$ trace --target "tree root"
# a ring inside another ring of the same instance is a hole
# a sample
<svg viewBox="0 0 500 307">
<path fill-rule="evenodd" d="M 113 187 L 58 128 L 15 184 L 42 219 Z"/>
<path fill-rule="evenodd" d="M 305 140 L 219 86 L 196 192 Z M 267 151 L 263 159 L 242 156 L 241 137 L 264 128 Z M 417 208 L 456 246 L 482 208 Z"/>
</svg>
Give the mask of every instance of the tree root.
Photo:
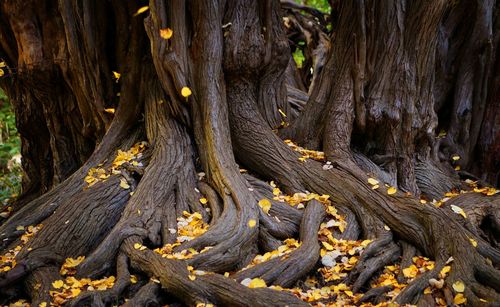
<svg viewBox="0 0 500 307">
<path fill-rule="evenodd" d="M 368 290 L 358 302 L 359 303 L 372 302 L 375 304 L 377 304 L 382 301 L 386 299 L 384 299 L 385 294 L 393 289 L 393 286 L 388 285 L 390 286 L 383 286 L 375 288 Z"/>
<path fill-rule="evenodd" d="M 392 263 L 398 259 L 400 255 L 400 249 L 395 243 L 391 242 L 391 243 L 378 247 L 376 255 L 373 249 L 373 256 L 364 256 L 366 252 L 363 252 L 358 262 L 347 278 L 347 283 L 352 283 L 353 292 L 359 292 L 364 285 L 371 279 L 374 274 L 380 270 L 386 265 Z"/>
<path fill-rule="evenodd" d="M 199 303 L 210 303 L 218 305 L 263 306 L 306 306 L 306 304 L 290 294 L 265 288 L 259 289 L 250 289 L 230 279 L 217 274 L 209 273 L 202 275 L 196 275 L 188 270 L 186 265 L 182 261 L 178 261 L 162 258 L 160 255 L 148 250 L 141 251 L 134 249 L 133 244 L 138 241 L 132 237 L 124 241 L 124 246 L 122 247 L 129 257 L 133 267 L 159 279 L 163 288 L 187 304 L 192 305 Z"/>
<path fill-rule="evenodd" d="M 308 203 L 304 213 L 300 229 L 300 240 L 302 244 L 299 248 L 287 255 L 269 260 L 246 270 L 244 270 L 234 275 L 237 280 L 240 281 L 246 278 L 250 278 L 261 277 L 268 284 L 279 285 L 285 287 L 290 287 L 300 278 L 312 269 L 316 264 L 319 258 L 319 254 L 320 246 L 317 239 L 317 232 L 322 221 L 325 216 L 324 206 L 315 200 L 313 200 Z"/>
<path fill-rule="evenodd" d="M 68 307 L 75 307 L 90 303 L 93 306 L 106 306 L 111 303 L 118 302 L 120 298 L 120 296 L 128 285 L 130 284 L 130 275 L 127 262 L 127 257 L 124 253 L 120 253 L 117 258 L 117 266 L 116 264 L 117 277 L 116 281 L 111 289 L 109 289 L 102 291 L 89 291 L 79 295 L 74 299 L 67 304 Z"/>
<path fill-rule="evenodd" d="M 143 286 L 142 286 L 136 294 L 124 304 L 124 307 L 147 306 L 160 306 L 159 302 L 160 290 L 160 285 L 152 281 L 150 281 Z"/>
</svg>

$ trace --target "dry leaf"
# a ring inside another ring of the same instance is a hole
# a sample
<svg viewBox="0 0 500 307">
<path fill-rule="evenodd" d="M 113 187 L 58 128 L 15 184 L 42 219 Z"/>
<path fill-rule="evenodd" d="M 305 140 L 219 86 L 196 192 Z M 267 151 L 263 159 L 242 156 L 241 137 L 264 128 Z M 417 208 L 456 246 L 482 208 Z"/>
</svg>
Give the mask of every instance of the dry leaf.
<svg viewBox="0 0 500 307">
<path fill-rule="evenodd" d="M 183 87 L 181 90 L 181 95 L 186 98 L 190 96 L 192 93 L 191 89 L 188 87 Z"/>
<path fill-rule="evenodd" d="M 263 279 L 259 278 L 253 278 L 248 285 L 249 288 L 258 288 L 267 287 L 266 283 Z"/>
<path fill-rule="evenodd" d="M 455 205 L 451 205 L 450 208 L 456 213 L 461 215 L 465 218 L 467 218 L 466 214 L 463 210 L 463 209 Z"/>
<path fill-rule="evenodd" d="M 248 221 L 248 226 L 251 228 L 255 227 L 257 222 L 255 221 L 257 220 L 251 219 Z"/>
<path fill-rule="evenodd" d="M 454 283 L 453 284 L 452 286 L 455 291 L 460 293 L 464 292 L 465 288 L 465 286 L 463 282 L 459 280 Z"/>
<path fill-rule="evenodd" d="M 129 189 L 130 187 L 130 186 L 124 178 L 121 178 L 120 181 L 120 187 L 124 189 Z"/>
<path fill-rule="evenodd" d="M 462 293 L 457 294 L 454 298 L 453 302 L 457 305 L 464 304 L 468 301 L 467 300 Z"/>
<path fill-rule="evenodd" d="M 113 114 L 115 113 L 115 109 L 113 108 L 107 108 L 103 110 L 108 113 Z"/>
<path fill-rule="evenodd" d="M 55 289 L 58 289 L 63 287 L 64 283 L 62 280 L 57 280 L 53 282 L 52 285 Z"/>
<path fill-rule="evenodd" d="M 168 28 L 164 28 L 166 29 L 160 29 L 160 35 L 162 38 L 167 40 L 171 38 L 173 34 L 173 33 L 172 29 Z"/>
<path fill-rule="evenodd" d="M 272 205 L 269 199 L 264 198 L 259 201 L 258 204 L 266 214 L 268 214 L 270 209 Z"/>
<path fill-rule="evenodd" d="M 397 191 L 397 189 L 396 188 L 391 186 L 391 188 L 390 186 L 387 190 L 387 194 L 391 195 L 396 193 Z"/>
<path fill-rule="evenodd" d="M 200 203 L 205 204 L 209 203 L 208 202 L 208 200 L 207 199 L 203 197 L 204 198 L 201 198 L 199 199 Z"/>
<path fill-rule="evenodd" d="M 373 178 L 368 178 L 368 183 L 372 185 L 376 185 L 379 184 L 379 181 Z"/>
<path fill-rule="evenodd" d="M 148 9 L 149 11 L 149 6 L 144 6 L 140 8 L 139 8 L 137 12 L 133 15 L 135 16 L 139 16 L 138 15 L 143 13 L 147 11 Z"/>
<path fill-rule="evenodd" d="M 118 82 L 119 78 L 120 80 L 121 74 L 115 71 L 112 71 L 113 76 L 116 80 Z"/>
</svg>

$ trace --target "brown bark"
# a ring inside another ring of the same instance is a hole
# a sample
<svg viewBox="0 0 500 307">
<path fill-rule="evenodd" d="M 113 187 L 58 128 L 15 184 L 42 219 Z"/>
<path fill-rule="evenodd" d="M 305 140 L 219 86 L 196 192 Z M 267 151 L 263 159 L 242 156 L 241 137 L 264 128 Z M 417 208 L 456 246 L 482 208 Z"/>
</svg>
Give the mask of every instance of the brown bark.
<svg viewBox="0 0 500 307">
<path fill-rule="evenodd" d="M 66 303 L 71 306 L 116 304 L 137 305 L 171 303 L 252 306 L 307 305 L 295 295 L 275 288 L 251 288 L 240 284 L 248 278 L 261 278 L 268 286 L 307 287 L 302 281 L 315 273 L 323 246 L 318 231 L 325 220 L 325 205 L 314 199 L 306 202 L 304 211 L 273 199 L 276 192 L 265 180 L 274 180 L 285 194 L 308 191 L 327 195 L 347 223 L 343 232 L 333 232 L 336 239 L 371 240 L 346 278 L 332 282 L 320 281 L 320 287 L 346 283 L 351 291 L 365 293 L 359 302 L 382 302 L 394 286 L 368 287 L 387 265 L 409 266 L 417 253 L 435 259 L 435 268 L 414 279 L 394 300 L 401 304 L 434 301 L 422 292 L 452 257 L 452 268 L 442 295 L 453 302 L 452 284 L 462 280 L 469 305 L 498 301 L 500 294 L 498 235 L 500 231 L 499 196 L 467 191 L 438 206 L 420 203 L 420 193 L 429 200 L 441 198 L 453 189 L 473 189 L 461 179 L 478 177 L 477 188 L 496 181 L 499 173 L 486 168 L 495 166 L 498 98 L 498 31 L 493 16 L 499 5 L 494 1 L 450 5 L 447 1 L 400 2 L 358 1 L 332 2 L 332 15 L 326 16 L 314 9 L 287 1 L 148 1 L 150 3 L 52 0 L 39 4 L 8 0 L 0 5 L 0 56 L 7 64 L 1 84 L 15 105 L 21 137 L 25 172 L 23 194 L 15 213 L 0 226 L 1 254 L 22 244 L 14 266 L 0 273 L 0 290 L 7 303 L 28 293 L 33 306 L 53 298 L 52 281 L 63 278 L 58 271 L 66 258 L 86 257 L 76 268 L 77 278 L 116 275 L 114 286 L 103 291 L 85 291 Z M 208 227 L 201 235 L 173 246 L 171 255 L 162 255 L 152 250 L 179 241 L 182 217 L 196 212 Z M 289 253 L 247 268 L 254 256 L 278 249 L 288 238 L 297 238 L 302 245 Z M 306 69 L 313 69 L 300 76 L 292 62 L 288 40 L 305 40 Z M 326 161 L 305 160 L 279 137 L 291 138 L 307 148 L 324 150 Z M 128 162 L 117 165 L 118 150 L 126 151 L 141 140 L 145 149 Z M 41 224 L 41 229 L 25 243 L 20 242 L 21 228 Z M 89 186 L 87 175 L 98 167 L 110 175 Z M 470 18 L 471 30 L 461 36 L 463 16 Z M 452 156 L 458 154 L 463 171 L 456 173 Z M 373 189 L 367 178 L 378 178 L 381 187 Z M 258 202 L 266 198 L 272 206 L 266 209 Z M 276 128 L 292 120 L 291 125 L 276 133 Z M 466 218 L 452 212 L 461 207 Z M 112 80 L 113 71 L 121 73 L 119 80 Z M 438 136 L 440 128 L 447 130 L 447 137 Z M 328 21 L 332 21 L 333 33 L 328 33 Z M 389 184 L 400 190 L 390 194 Z M 188 252 L 190 257 L 173 256 Z M 406 282 L 401 272 L 397 280 Z"/>
</svg>

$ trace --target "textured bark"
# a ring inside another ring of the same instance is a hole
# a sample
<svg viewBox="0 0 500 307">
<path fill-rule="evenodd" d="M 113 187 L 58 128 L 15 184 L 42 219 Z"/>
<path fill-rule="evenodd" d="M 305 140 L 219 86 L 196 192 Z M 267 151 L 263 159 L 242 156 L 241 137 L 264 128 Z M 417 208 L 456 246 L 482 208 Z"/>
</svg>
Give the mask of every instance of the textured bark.
<svg viewBox="0 0 500 307">
<path fill-rule="evenodd" d="M 447 191 L 472 189 L 463 179 L 478 179 L 476 190 L 487 184 L 498 184 L 499 108 L 498 4 L 494 0 L 473 2 L 423 1 L 419 2 L 333 1 L 330 16 L 291 1 L 244 0 L 224 1 L 89 1 L 49 0 L 44 2 L 7 0 L 0 3 L 0 57 L 6 64 L 0 84 L 15 106 L 23 153 L 23 193 L 12 216 L 0 225 L 0 253 L 20 245 L 21 226 L 44 225 L 19 251 L 14 268 L 0 272 L 1 305 L 27 294 L 33 306 L 51 299 L 52 281 L 62 278 L 58 270 L 67 257 L 86 256 L 76 269 L 77 277 L 117 276 L 113 287 L 104 291 L 86 291 L 66 304 L 73 306 L 92 305 L 207 304 L 249 306 L 301 306 L 307 304 L 289 292 L 269 288 L 253 289 L 240 284 L 248 278 L 262 278 L 268 285 L 295 287 L 316 270 L 322 246 L 317 232 L 325 218 L 325 206 L 316 200 L 308 200 L 303 211 L 273 199 L 275 190 L 265 181 L 273 179 L 286 194 L 308 191 L 328 195 L 347 223 L 345 231 L 334 234 L 337 239 L 371 240 L 348 277 L 340 281 L 365 294 L 360 302 L 381 302 L 392 286 L 368 289 L 369 282 L 387 265 L 400 263 L 402 268 L 411 264 L 413 256 L 422 254 L 436 261 L 435 268 L 412 281 L 396 299 L 396 303 L 427 303 L 434 298 L 421 295 L 429 280 L 437 276 L 451 256 L 455 260 L 446 285 L 462 280 L 469 305 L 500 300 L 499 262 L 500 197 L 467 191 L 438 206 L 421 203 L 420 199 L 442 199 Z M 209 226 L 206 232 L 175 247 L 174 252 L 189 250 L 193 256 L 182 260 L 165 257 L 151 250 L 177 241 L 177 218 L 196 211 Z M 288 238 L 298 238 L 302 245 L 290 253 L 247 268 L 255 255 L 275 250 Z M 324 151 L 326 161 L 305 160 L 281 139 L 290 138 L 306 148 Z M 135 163 L 112 164 L 118 152 L 142 141 L 145 148 Z M 89 186 L 85 179 L 92 167 L 107 169 L 115 167 L 109 177 Z M 290 48 L 303 48 L 306 59 L 300 72 L 291 61 Z M 268 212 L 257 204 L 265 197 L 273 204 Z M 381 181 L 378 190 L 369 185 L 369 177 Z M 455 205 L 463 209 L 467 219 L 453 212 Z M 453 302 L 453 293 L 448 285 L 446 299 Z M 140 280 L 135 286 L 131 281 L 131 273 Z M 165 37 L 167 27 L 173 31 L 172 37 Z M 388 194 L 389 185 L 399 190 Z"/>
</svg>

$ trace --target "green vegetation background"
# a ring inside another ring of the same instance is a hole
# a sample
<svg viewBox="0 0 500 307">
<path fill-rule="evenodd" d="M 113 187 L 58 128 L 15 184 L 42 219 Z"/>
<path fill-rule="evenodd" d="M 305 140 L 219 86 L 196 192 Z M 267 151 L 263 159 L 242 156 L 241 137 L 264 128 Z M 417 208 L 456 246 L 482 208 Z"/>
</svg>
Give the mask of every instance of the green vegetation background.
<svg viewBox="0 0 500 307">
<path fill-rule="evenodd" d="M 20 191 L 21 175 L 21 168 L 20 164 L 14 162 L 15 158 L 20 156 L 20 140 L 16 129 L 15 120 L 15 116 L 12 107 L 4 93 L 0 89 L 0 205 L 8 205 L 9 201 L 17 196 Z M 2 207 L 0 211 L 4 211 Z"/>
</svg>

